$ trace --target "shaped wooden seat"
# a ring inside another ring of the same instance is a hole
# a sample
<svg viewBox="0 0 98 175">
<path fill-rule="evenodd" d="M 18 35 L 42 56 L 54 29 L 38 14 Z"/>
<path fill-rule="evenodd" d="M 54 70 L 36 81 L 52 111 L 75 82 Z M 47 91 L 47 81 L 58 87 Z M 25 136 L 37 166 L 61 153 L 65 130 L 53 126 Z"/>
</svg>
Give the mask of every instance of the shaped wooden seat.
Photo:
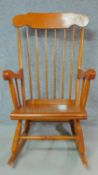
<svg viewBox="0 0 98 175">
<path fill-rule="evenodd" d="M 14 163 L 18 155 L 26 140 L 74 140 L 76 144 L 82 160 L 87 167 L 87 161 L 85 153 L 85 149 L 82 130 L 81 126 L 80 121 L 87 118 L 86 104 L 90 87 L 90 81 L 95 78 L 96 73 L 94 69 L 89 69 L 85 71 L 82 68 L 83 47 L 84 41 L 84 27 L 88 25 L 89 20 L 87 16 L 78 14 L 70 13 L 30 13 L 28 14 L 18 15 L 14 17 L 13 22 L 14 26 L 16 27 L 18 40 L 18 54 L 19 70 L 18 72 L 14 72 L 10 70 L 4 70 L 3 75 L 4 79 L 8 81 L 12 98 L 14 109 L 11 115 L 11 120 L 18 120 L 18 122 L 12 146 L 12 153 L 11 157 L 8 162 L 10 164 Z M 28 135 L 32 122 L 49 122 L 69 122 L 72 132 L 72 136 L 53 136 L 44 136 L 46 135 L 34 136 Z M 53 95 L 51 99 L 49 95 L 50 84 L 49 75 L 51 71 L 49 73 L 49 63 L 52 52 L 53 52 L 53 56 L 52 63 L 50 64 L 53 69 L 51 77 L 53 78 Z M 21 29 L 27 29 L 23 31 L 25 34 L 24 40 L 26 41 L 27 46 L 28 58 L 24 59 L 24 56 L 22 48 L 23 41 L 21 35 Z M 61 28 L 62 32 L 62 55 L 56 54 L 59 49 L 57 45 L 57 40 L 58 32 Z M 42 60 L 44 56 L 44 75 L 45 88 L 42 88 L 41 81 L 41 68 Z M 79 45 L 78 54 L 75 56 L 75 34 L 79 32 Z M 68 42 L 72 42 L 71 46 L 70 55 L 70 60 L 67 54 L 67 48 L 69 49 L 69 45 L 67 46 L 67 32 L 69 28 L 71 28 Z M 48 36 L 49 32 L 51 32 L 52 46 L 49 54 L 48 52 Z M 40 33 L 39 30 L 43 31 L 43 40 L 44 44 L 38 45 Z M 31 58 L 31 49 L 34 45 L 35 57 L 33 54 L 33 61 L 36 57 L 35 62 L 32 65 Z M 37 98 L 33 98 L 35 93 L 33 87 L 35 81 L 37 84 Z M 27 97 L 27 85 L 29 85 L 30 93 L 30 98 Z M 57 99 L 57 87 L 59 87 L 61 95 Z M 45 55 L 40 58 L 40 54 L 39 50 L 42 46 L 44 47 L 41 53 Z M 68 67 L 69 72 L 67 82 L 66 79 L 66 75 L 65 71 Z M 61 62 L 61 68 L 57 64 L 57 56 Z M 36 76 L 36 80 L 33 79 L 32 73 L 32 69 L 35 70 L 34 75 Z M 33 36 L 35 44 L 31 46 L 31 42 L 32 37 L 29 36 Z M 42 97 L 41 89 L 45 90 L 43 93 L 46 98 Z M 66 66 L 66 61 L 68 58 L 68 65 L 70 61 L 70 67 Z M 66 84 L 69 85 L 69 89 L 65 90 Z M 73 67 L 77 61 L 77 67 L 75 68 Z M 28 83 L 26 82 L 27 76 L 28 74 Z M 58 76 L 57 69 L 59 69 L 59 76 Z M 26 60 L 26 66 L 23 64 Z M 67 96 L 66 98 L 64 92 L 66 92 Z M 58 82 L 57 76 L 60 77 Z M 74 69 L 76 70 L 76 74 L 74 73 Z M 72 92 L 74 85 L 74 93 Z M 25 125 L 23 125 L 23 121 L 25 121 Z M 75 82 L 74 79 L 74 74 L 75 76 Z M 27 70 L 24 69 L 27 67 Z M 76 32 L 78 28 L 78 32 Z"/>
<path fill-rule="evenodd" d="M 40 100 L 28 100 L 26 101 L 26 105 L 25 107 L 21 107 L 15 110 L 11 113 L 11 119 L 16 120 L 16 119 L 19 120 L 29 120 L 27 119 L 34 121 L 64 121 L 80 119 L 85 119 L 87 118 L 87 114 L 86 111 L 79 106 L 76 106 L 74 100 L 70 100 L 58 99 L 52 100 L 42 99 Z"/>
</svg>

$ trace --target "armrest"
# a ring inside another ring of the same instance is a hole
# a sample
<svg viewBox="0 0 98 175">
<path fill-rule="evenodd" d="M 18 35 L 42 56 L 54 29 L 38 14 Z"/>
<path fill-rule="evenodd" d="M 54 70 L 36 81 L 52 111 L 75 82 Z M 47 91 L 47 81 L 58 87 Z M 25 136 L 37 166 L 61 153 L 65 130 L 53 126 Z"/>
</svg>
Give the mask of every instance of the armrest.
<svg viewBox="0 0 98 175">
<path fill-rule="evenodd" d="M 10 70 L 6 70 L 3 72 L 3 76 L 4 80 L 8 80 L 9 81 L 13 79 L 22 79 L 23 77 L 23 72 L 24 71 L 20 70 L 16 73 Z"/>
<path fill-rule="evenodd" d="M 16 73 L 10 70 L 5 70 L 3 73 L 3 77 L 5 81 L 6 79 L 9 83 L 10 90 L 12 98 L 13 103 L 15 108 L 16 108 L 22 105 L 23 104 L 24 106 L 25 102 L 25 94 L 24 85 L 23 70 L 21 69 Z M 21 100 L 19 87 L 18 84 L 18 80 L 17 82 L 18 78 L 21 82 L 21 88 L 22 96 L 22 100 Z"/>
<path fill-rule="evenodd" d="M 78 79 L 82 79 L 82 84 L 81 93 L 80 100 L 80 104 L 82 108 L 85 108 L 87 100 L 90 87 L 90 81 L 94 79 L 95 79 L 96 75 L 96 71 L 93 69 L 89 69 L 86 71 L 84 71 L 80 69 L 78 71 Z"/>
<path fill-rule="evenodd" d="M 80 69 L 78 71 L 78 79 L 86 79 L 91 80 L 95 79 L 96 75 L 96 71 L 93 69 L 89 69 L 86 71 L 84 71 Z"/>
</svg>

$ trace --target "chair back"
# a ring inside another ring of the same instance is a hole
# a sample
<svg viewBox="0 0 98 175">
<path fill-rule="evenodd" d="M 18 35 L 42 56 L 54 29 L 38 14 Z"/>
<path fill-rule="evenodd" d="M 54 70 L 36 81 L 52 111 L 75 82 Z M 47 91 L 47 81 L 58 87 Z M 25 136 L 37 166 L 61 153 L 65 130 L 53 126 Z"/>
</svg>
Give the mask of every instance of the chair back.
<svg viewBox="0 0 98 175">
<path fill-rule="evenodd" d="M 57 98 L 57 89 L 60 90 L 60 94 L 59 98 L 64 98 L 70 99 L 75 98 L 77 104 L 79 100 L 80 81 L 77 77 L 78 70 L 82 68 L 83 42 L 84 44 L 84 27 L 88 24 L 89 20 L 87 16 L 73 13 L 29 13 L 27 14 L 18 15 L 13 18 L 13 23 L 16 28 L 17 32 L 18 42 L 18 53 L 19 69 L 24 69 L 25 62 L 23 52 L 23 46 L 21 34 L 22 28 L 25 33 L 25 40 L 27 48 L 27 56 L 26 61 L 27 71 L 24 71 L 24 74 L 28 74 L 28 78 L 30 93 L 30 99 L 34 98 L 34 85 L 35 81 L 31 78 L 36 76 L 37 88 L 37 97 L 38 99 L 42 97 L 41 93 L 42 91 L 41 89 L 45 89 L 45 97 L 45 98 L 49 98 L 49 89 L 51 85 L 49 78 L 50 74 L 53 82 L 53 88 L 52 86 L 53 94 L 53 99 Z M 45 83 L 45 88 L 42 87 L 41 80 L 41 73 L 44 69 L 44 75 L 42 78 L 44 78 L 43 82 Z M 72 91 L 74 85 L 75 96 L 72 98 Z M 32 36 L 33 36 L 34 43 L 31 44 Z M 24 98 L 26 98 L 26 90 L 25 88 Z M 35 60 L 35 64 L 33 64 L 32 59 Z M 77 45 L 77 35 L 79 42 Z M 33 57 L 31 53 L 33 49 Z M 75 74 L 75 82 L 73 82 L 74 78 Z M 66 89 L 66 85 L 68 86 L 68 90 Z M 67 73 L 69 78 L 66 78 Z M 43 59 L 40 53 L 42 53 Z M 67 96 L 65 97 L 65 91 Z M 35 59 L 34 56 L 34 51 L 35 53 Z M 43 66 L 41 65 L 43 61 Z M 42 48 L 42 51 L 39 50 Z M 39 38 L 43 38 L 42 40 Z M 40 39 L 42 43 L 41 45 Z M 60 48 L 60 54 L 59 50 Z M 77 53 L 74 52 L 77 51 Z M 41 33 L 42 30 L 42 35 Z M 49 36 L 50 33 L 50 38 Z M 60 41 L 60 46 L 59 44 Z M 50 62 L 51 59 L 51 64 Z M 67 63 L 68 60 L 68 65 Z M 53 67 L 53 72 L 52 70 Z"/>
</svg>

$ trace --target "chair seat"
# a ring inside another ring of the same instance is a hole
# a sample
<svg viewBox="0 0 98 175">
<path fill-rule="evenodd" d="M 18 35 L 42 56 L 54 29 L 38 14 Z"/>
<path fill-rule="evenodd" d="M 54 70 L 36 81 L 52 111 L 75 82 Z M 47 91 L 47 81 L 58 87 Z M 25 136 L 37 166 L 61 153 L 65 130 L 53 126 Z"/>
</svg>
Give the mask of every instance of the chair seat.
<svg viewBox="0 0 98 175">
<path fill-rule="evenodd" d="M 37 99 L 33 100 L 27 100 L 26 103 L 25 107 L 20 107 L 15 110 L 11 113 L 11 119 L 14 120 L 25 120 L 42 121 L 66 121 L 75 119 L 86 119 L 87 117 L 87 112 L 84 110 L 79 107 L 81 106 L 75 106 L 75 100 L 56 99 L 55 99 Z"/>
</svg>

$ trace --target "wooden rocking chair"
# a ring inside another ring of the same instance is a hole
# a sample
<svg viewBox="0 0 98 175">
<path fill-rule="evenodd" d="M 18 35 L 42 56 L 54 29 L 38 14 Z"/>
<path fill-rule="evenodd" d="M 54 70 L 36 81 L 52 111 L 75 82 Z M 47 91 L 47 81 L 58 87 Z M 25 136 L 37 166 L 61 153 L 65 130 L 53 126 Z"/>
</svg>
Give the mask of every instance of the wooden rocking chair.
<svg viewBox="0 0 98 175">
<path fill-rule="evenodd" d="M 87 161 L 85 153 L 85 149 L 82 130 L 80 120 L 87 119 L 87 113 L 85 109 L 86 104 L 90 86 L 90 80 L 94 79 L 96 74 L 95 69 L 89 69 L 86 71 L 82 71 L 82 56 L 84 36 L 84 27 L 88 24 L 89 20 L 87 16 L 78 14 L 68 13 L 27 13 L 29 14 L 18 15 L 14 17 L 13 22 L 14 26 L 16 27 L 18 40 L 18 51 L 19 71 L 16 73 L 10 70 L 5 70 L 3 74 L 4 79 L 8 81 L 14 107 L 14 110 L 11 114 L 11 120 L 18 120 L 18 122 L 12 146 L 12 153 L 11 157 L 8 161 L 9 165 L 13 164 L 15 160 L 26 140 L 74 140 L 76 144 L 82 160 L 83 164 L 87 166 Z M 69 122 L 72 131 L 72 135 L 61 136 L 57 135 L 47 136 L 42 135 L 38 136 L 32 136 L 28 135 L 32 122 Z M 39 59 L 38 35 L 39 29 L 44 31 L 44 57 L 45 79 L 45 87 L 46 85 L 45 94 L 46 98 L 41 98 L 40 66 Z M 61 77 L 61 82 L 59 82 L 61 89 L 61 97 L 57 98 L 56 94 L 57 84 L 57 43 L 57 32 L 61 29 L 63 33 L 62 45 L 63 45 L 61 60 L 62 64 Z M 71 28 L 71 38 L 72 38 L 70 66 L 69 73 L 69 94 L 66 100 L 64 94 L 65 90 L 64 89 L 65 84 L 66 48 L 67 43 L 66 40 L 67 32 L 68 28 Z M 53 48 L 54 52 L 53 61 L 53 85 L 53 98 L 49 98 L 49 67 L 48 63 L 49 59 L 48 50 L 48 32 L 52 31 L 54 32 L 54 39 Z M 36 72 L 38 92 L 38 98 L 33 98 L 33 85 L 32 74 L 30 42 L 30 30 L 34 30 L 35 44 L 36 66 Z M 22 48 L 21 29 L 26 27 L 26 38 L 28 54 L 27 65 L 29 81 L 30 93 L 30 98 L 26 98 L 26 86 L 25 79 L 24 62 Z M 72 90 L 74 70 L 74 61 L 75 39 L 76 29 L 79 29 L 80 34 L 78 54 L 77 63 L 77 74 L 76 78 L 74 98 L 72 98 Z M 22 124 L 24 127 L 24 131 L 22 133 Z M 25 127 L 23 124 L 23 121 L 25 121 Z M 19 83 L 21 83 L 21 88 L 19 84 Z"/>
</svg>

